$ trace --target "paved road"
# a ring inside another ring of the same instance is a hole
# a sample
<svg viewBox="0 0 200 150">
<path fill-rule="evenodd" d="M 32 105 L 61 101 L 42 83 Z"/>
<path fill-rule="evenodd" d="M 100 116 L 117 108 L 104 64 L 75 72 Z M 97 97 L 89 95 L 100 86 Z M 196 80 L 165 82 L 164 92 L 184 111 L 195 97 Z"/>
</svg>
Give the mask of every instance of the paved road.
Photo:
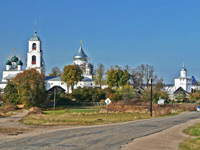
<svg viewBox="0 0 200 150">
<path fill-rule="evenodd" d="M 189 120 L 200 118 L 200 113 L 196 112 L 187 112 L 176 116 L 164 118 L 160 118 L 150 119 L 118 124 L 101 126 L 89 127 L 80 127 L 72 129 L 64 129 L 51 132 L 45 133 L 32 137 L 17 140 L 10 142 L 5 143 L 0 145 L 0 149 L 3 150 L 7 149 L 12 150 L 25 150 L 48 149 L 52 150 L 56 149 L 57 150 L 61 149 L 74 150 L 120 150 L 122 145 L 131 142 L 131 140 L 158 132 L 179 124 L 187 122 Z"/>
</svg>

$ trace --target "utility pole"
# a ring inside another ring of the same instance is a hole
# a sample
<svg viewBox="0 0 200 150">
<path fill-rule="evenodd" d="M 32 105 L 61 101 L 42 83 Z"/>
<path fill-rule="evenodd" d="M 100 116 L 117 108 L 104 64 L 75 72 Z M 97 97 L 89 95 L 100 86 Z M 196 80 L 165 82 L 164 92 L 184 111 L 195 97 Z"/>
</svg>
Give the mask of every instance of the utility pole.
<svg viewBox="0 0 200 150">
<path fill-rule="evenodd" d="M 53 113 L 53 117 L 55 114 L 55 103 L 56 93 L 56 89 L 54 87 L 54 106 Z"/>
<path fill-rule="evenodd" d="M 150 107 L 150 115 L 152 118 L 152 77 L 150 80 L 151 84 L 150 82 L 151 86 L 151 94 Z"/>
</svg>

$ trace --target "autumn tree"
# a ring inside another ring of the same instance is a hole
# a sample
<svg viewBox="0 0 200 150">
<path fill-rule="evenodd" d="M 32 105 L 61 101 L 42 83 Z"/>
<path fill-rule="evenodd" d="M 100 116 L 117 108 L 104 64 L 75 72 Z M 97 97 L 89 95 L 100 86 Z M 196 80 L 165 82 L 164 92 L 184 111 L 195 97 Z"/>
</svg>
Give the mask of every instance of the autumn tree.
<svg viewBox="0 0 200 150">
<path fill-rule="evenodd" d="M 63 72 L 61 75 L 61 80 L 65 82 L 67 85 L 68 92 L 69 92 L 69 88 L 71 88 L 73 92 L 74 87 L 78 82 L 82 80 L 83 76 L 82 78 L 82 71 L 78 66 L 74 65 L 68 65 L 64 67 Z"/>
<path fill-rule="evenodd" d="M 28 69 L 30 70 L 26 70 L 23 72 L 18 74 L 16 77 L 9 81 L 5 89 L 5 91 L 4 98 L 5 98 L 7 102 L 12 102 L 10 103 L 17 104 L 21 103 L 25 104 L 25 107 L 31 107 L 33 106 L 42 107 L 43 105 L 46 101 L 45 79 L 44 75 L 40 74 L 36 69 Z"/>
<path fill-rule="evenodd" d="M 95 74 L 94 78 L 95 84 L 99 85 L 101 89 L 102 87 L 102 83 L 104 79 L 105 69 L 104 65 L 100 63 L 98 66 L 99 67 L 95 70 Z"/>
<path fill-rule="evenodd" d="M 124 87 L 129 80 L 130 78 L 130 76 L 127 70 L 124 70 L 118 66 L 114 66 L 116 67 L 111 67 L 111 69 L 107 71 L 107 83 L 109 87 Z"/>
<path fill-rule="evenodd" d="M 48 75 L 51 76 L 58 76 L 62 73 L 59 68 L 55 66 L 56 67 L 53 67 L 50 74 Z"/>
</svg>

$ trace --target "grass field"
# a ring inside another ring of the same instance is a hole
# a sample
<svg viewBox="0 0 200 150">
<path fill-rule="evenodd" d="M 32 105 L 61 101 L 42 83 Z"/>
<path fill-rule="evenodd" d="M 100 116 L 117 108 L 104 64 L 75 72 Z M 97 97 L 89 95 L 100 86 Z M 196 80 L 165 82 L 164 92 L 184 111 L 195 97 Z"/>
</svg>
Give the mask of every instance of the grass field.
<svg viewBox="0 0 200 150">
<path fill-rule="evenodd" d="M 146 114 L 136 113 L 138 114 L 128 113 L 109 113 L 106 120 L 106 114 L 102 113 L 79 113 L 75 112 L 77 113 L 66 113 L 63 115 L 54 115 L 56 116 L 50 115 L 31 115 L 23 119 L 22 122 L 26 124 L 33 125 L 91 125 L 104 124 L 120 122 L 131 121 L 140 119 L 144 119 L 149 118 L 149 114 L 145 113 Z"/>
<path fill-rule="evenodd" d="M 195 138 L 183 141 L 179 146 L 179 149 L 182 150 L 200 150 L 200 123 L 198 123 L 184 130 L 183 132 L 189 135 L 194 136 L 198 136 Z"/>
<path fill-rule="evenodd" d="M 93 125 L 106 124 L 113 123 L 130 121 L 150 118 L 149 113 L 147 112 L 109 112 L 107 117 L 106 119 L 105 107 L 99 106 L 81 106 L 83 107 L 78 106 L 78 107 L 69 108 L 71 107 L 59 108 L 58 107 L 53 116 L 53 112 L 54 112 L 52 109 L 43 111 L 44 114 L 34 114 L 26 116 L 21 122 L 22 122 L 29 125 Z M 159 116 L 159 117 L 163 117 L 176 115 L 180 113 L 181 112 L 176 112 L 174 113 L 170 113 L 166 115 L 165 113 Z"/>
</svg>

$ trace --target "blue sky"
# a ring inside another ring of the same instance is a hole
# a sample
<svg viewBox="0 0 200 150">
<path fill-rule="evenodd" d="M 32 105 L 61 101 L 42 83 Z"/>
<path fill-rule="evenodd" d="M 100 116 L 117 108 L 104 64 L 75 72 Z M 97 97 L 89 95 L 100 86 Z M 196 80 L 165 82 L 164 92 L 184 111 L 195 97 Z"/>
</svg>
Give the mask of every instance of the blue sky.
<svg viewBox="0 0 200 150">
<path fill-rule="evenodd" d="M 157 74 L 164 78 L 165 83 L 173 83 L 173 79 L 178 76 L 183 63 L 184 62 L 188 71 L 188 77 L 193 75 L 200 80 L 200 63 L 199 59 L 200 53 L 200 21 L 199 17 L 200 11 L 200 0 L 107 0 L 16 0 L 0 0 L 0 75 L 5 66 L 8 54 L 13 55 L 13 49 L 17 48 L 17 55 L 22 55 L 25 61 L 28 49 L 28 41 L 34 33 L 34 22 L 37 21 L 37 29 L 38 35 L 42 41 L 42 47 L 44 54 L 44 59 L 46 63 L 47 75 L 53 67 L 57 66 L 62 70 L 64 66 L 72 63 L 72 58 L 79 48 L 79 41 L 83 39 L 83 48 L 87 55 L 91 58 L 91 62 L 95 65 L 102 63 L 108 68 L 112 65 L 116 65 L 123 66 L 128 65 L 134 68 L 141 64 L 147 64 L 155 66 Z"/>
</svg>

